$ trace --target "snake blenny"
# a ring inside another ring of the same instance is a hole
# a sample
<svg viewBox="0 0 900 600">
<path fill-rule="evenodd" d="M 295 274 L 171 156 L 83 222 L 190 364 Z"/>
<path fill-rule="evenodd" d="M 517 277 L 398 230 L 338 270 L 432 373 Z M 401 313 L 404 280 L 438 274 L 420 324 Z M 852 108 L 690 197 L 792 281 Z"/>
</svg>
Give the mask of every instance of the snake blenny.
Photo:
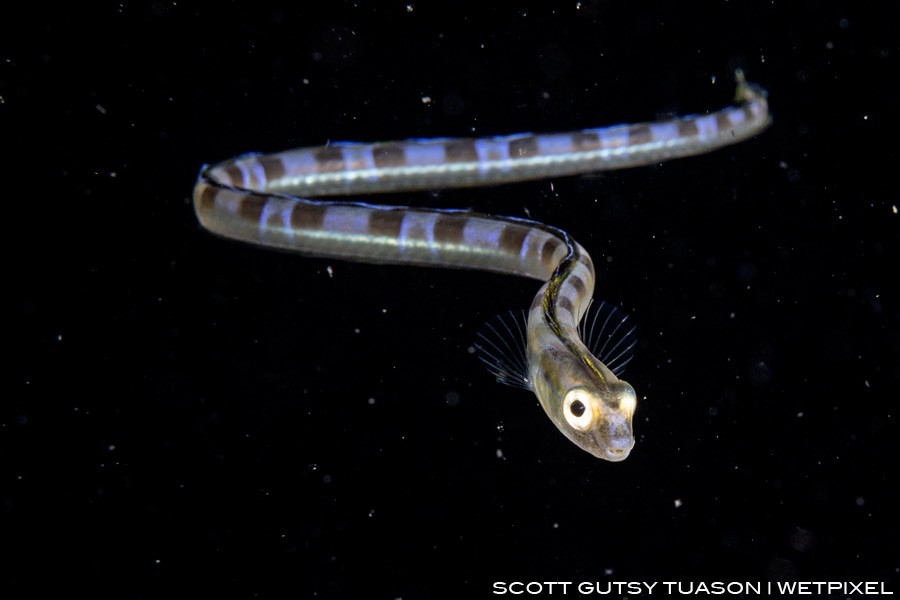
<svg viewBox="0 0 900 600">
<path fill-rule="evenodd" d="M 533 278 L 544 282 L 523 321 L 512 318 L 494 320 L 478 335 L 478 354 L 499 381 L 532 390 L 556 427 L 577 446 L 603 460 L 622 461 L 634 446 L 632 422 L 637 397 L 632 386 L 618 377 L 633 355 L 634 331 L 618 308 L 599 302 L 580 329 L 579 324 L 590 308 L 596 273 L 588 252 L 561 229 L 528 219 L 482 214 L 466 210 L 373 205 L 359 201 L 308 199 L 319 197 L 485 185 L 638 166 L 706 152 L 747 139 L 763 130 L 770 122 L 765 90 L 745 82 L 739 72 L 735 104 L 719 111 L 647 123 L 621 125 L 556 134 L 526 133 L 496 137 L 445 139 L 418 139 L 370 144 L 337 143 L 270 154 L 248 154 L 202 169 L 193 192 L 195 213 L 203 227 L 215 234 L 267 247 L 350 261 L 484 270 Z"/>
</svg>

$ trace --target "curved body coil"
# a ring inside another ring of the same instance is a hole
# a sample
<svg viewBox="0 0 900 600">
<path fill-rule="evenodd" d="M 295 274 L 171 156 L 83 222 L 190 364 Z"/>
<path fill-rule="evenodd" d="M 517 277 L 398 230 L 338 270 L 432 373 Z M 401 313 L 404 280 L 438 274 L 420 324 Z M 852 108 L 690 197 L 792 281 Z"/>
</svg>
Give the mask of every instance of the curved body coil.
<svg viewBox="0 0 900 600">
<path fill-rule="evenodd" d="M 550 418 L 570 440 L 597 457 L 616 462 L 627 457 L 633 445 L 632 418 L 637 398 L 632 388 L 589 351 L 579 336 L 578 326 L 593 296 L 595 270 L 589 254 L 562 230 L 527 219 L 495 216 L 460 210 L 382 206 L 353 201 L 302 198 L 489 184 L 635 166 L 703 152 L 753 136 L 767 126 L 769 119 L 764 92 L 739 78 L 737 105 L 707 115 L 683 117 L 667 121 L 584 130 L 562 134 L 529 134 L 473 139 L 412 140 L 371 144 L 340 143 L 265 155 L 246 155 L 203 169 L 194 190 L 194 207 L 201 225 L 216 234 L 264 246 L 353 261 L 477 269 L 524 276 L 544 281 L 527 317 L 524 385 L 533 390 Z"/>
</svg>

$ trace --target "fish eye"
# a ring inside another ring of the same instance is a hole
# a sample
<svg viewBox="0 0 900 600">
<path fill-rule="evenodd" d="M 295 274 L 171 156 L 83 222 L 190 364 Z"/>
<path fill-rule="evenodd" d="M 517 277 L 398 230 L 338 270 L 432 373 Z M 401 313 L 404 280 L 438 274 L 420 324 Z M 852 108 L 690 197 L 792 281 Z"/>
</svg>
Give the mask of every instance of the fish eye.
<svg viewBox="0 0 900 600">
<path fill-rule="evenodd" d="M 569 391 L 566 395 L 563 408 L 564 415 L 568 424 L 578 431 L 583 431 L 589 428 L 593 420 L 593 412 L 591 403 L 582 390 L 576 389 Z"/>
</svg>

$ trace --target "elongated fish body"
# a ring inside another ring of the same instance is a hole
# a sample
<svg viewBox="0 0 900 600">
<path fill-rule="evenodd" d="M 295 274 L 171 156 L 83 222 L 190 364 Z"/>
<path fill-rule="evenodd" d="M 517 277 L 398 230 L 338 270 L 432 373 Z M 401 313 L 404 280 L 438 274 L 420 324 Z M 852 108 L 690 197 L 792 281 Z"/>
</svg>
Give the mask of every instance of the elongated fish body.
<svg viewBox="0 0 900 600">
<path fill-rule="evenodd" d="M 586 250 L 560 229 L 531 220 L 452 209 L 431 209 L 376 205 L 354 201 L 301 198 L 481 185 L 628 167 L 705 152 L 750 137 L 765 128 L 769 121 L 765 93 L 739 78 L 737 105 L 703 116 L 682 117 L 668 121 L 583 130 L 564 134 L 522 134 L 490 138 L 415 140 L 369 144 L 342 143 L 265 155 L 245 155 L 202 170 L 193 192 L 195 212 L 202 226 L 214 233 L 250 243 L 312 255 L 362 262 L 474 269 L 530 277 L 544 282 L 527 313 L 522 365 L 508 369 L 501 342 L 488 342 L 482 357 L 500 380 L 533 390 L 552 421 L 575 444 L 599 458 L 615 462 L 626 458 L 634 445 L 632 420 L 637 398 L 631 386 L 617 377 L 631 356 L 633 329 L 620 329 L 624 318 L 610 308 L 599 331 L 610 349 L 605 365 L 582 340 L 578 327 L 591 302 L 595 280 L 594 266 Z M 616 328 L 606 334 L 610 320 Z"/>
<path fill-rule="evenodd" d="M 600 458 L 611 461 L 620 461 L 627 457 L 634 445 L 632 419 L 636 406 L 636 395 L 631 385 L 621 380 L 587 348 L 579 336 L 578 325 L 587 310 L 594 289 L 595 273 L 591 258 L 577 242 L 569 250 L 569 256 L 559 263 L 559 267 L 537 295 L 529 312 L 527 332 L 527 361 L 531 386 L 549 417 L 568 438 L 581 448 Z"/>
</svg>

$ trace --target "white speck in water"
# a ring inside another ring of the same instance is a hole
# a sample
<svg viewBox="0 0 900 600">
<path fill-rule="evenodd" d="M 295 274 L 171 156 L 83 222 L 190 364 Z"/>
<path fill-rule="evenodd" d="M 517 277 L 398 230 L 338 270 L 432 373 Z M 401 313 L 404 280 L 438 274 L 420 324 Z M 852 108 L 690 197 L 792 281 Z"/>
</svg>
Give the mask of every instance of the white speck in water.
<svg viewBox="0 0 900 600">
<path fill-rule="evenodd" d="M 855 502 L 858 507 L 861 507 L 865 505 L 865 500 L 862 496 L 858 496 L 857 498 L 856 496 Z"/>
<path fill-rule="evenodd" d="M 328 265 L 327 267 L 326 265 L 326 271 L 329 277 L 329 278 L 333 278 L 333 270 L 332 266 Z"/>
<path fill-rule="evenodd" d="M 797 413 L 797 418 L 803 418 L 805 412 L 801 411 Z"/>
<path fill-rule="evenodd" d="M 370 397 L 367 402 L 368 402 L 369 405 L 374 405 L 376 401 L 374 397 Z"/>
<path fill-rule="evenodd" d="M 675 508 L 679 508 L 681 507 L 683 503 L 681 499 L 676 499 L 675 498 L 674 503 Z"/>
<path fill-rule="evenodd" d="M 426 105 L 431 103 L 432 102 L 432 98 L 429 96 L 424 96 L 421 98 L 421 102 Z"/>
<path fill-rule="evenodd" d="M 496 451 L 496 458 L 500 459 L 504 459 L 502 450 L 498 448 Z"/>
</svg>

